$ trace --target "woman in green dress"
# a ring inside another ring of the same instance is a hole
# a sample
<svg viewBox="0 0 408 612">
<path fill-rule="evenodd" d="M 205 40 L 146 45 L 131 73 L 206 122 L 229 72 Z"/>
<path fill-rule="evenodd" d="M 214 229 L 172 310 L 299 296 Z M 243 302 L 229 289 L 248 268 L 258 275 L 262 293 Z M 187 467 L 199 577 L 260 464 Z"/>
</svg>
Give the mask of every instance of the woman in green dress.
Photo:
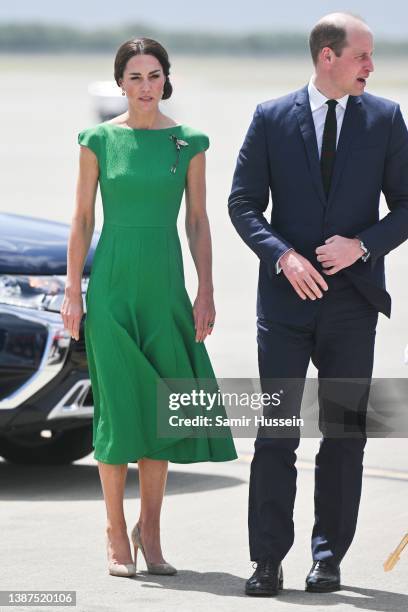
<svg viewBox="0 0 408 612">
<path fill-rule="evenodd" d="M 216 379 L 203 341 L 213 330 L 215 316 L 211 269 L 211 239 L 205 204 L 205 151 L 209 145 L 208 137 L 196 129 L 176 122 L 160 112 L 159 101 L 170 97 L 172 88 L 169 78 L 170 64 L 166 50 L 155 40 L 141 38 L 122 43 L 115 57 L 115 79 L 128 99 L 128 111 L 122 115 L 79 132 L 80 162 L 76 203 L 68 246 L 67 283 L 61 312 L 65 326 L 77 341 L 82 316 L 81 277 L 94 229 L 95 196 L 99 182 L 103 206 L 104 223 L 95 253 L 86 296 L 85 341 L 94 401 L 93 434 L 94 457 L 97 461 L 106 506 L 108 571 L 111 575 L 130 576 L 135 575 L 137 549 L 142 550 L 150 573 L 173 574 L 177 571 L 163 559 L 160 542 L 160 514 L 169 462 L 231 461 L 237 457 L 229 429 L 224 437 L 212 437 L 206 429 L 199 437 L 162 438 L 157 435 L 157 379 Z M 176 224 L 183 193 L 186 199 L 186 230 L 198 277 L 198 291 L 193 308 L 185 288 L 182 257 Z M 132 560 L 123 506 L 128 462 L 138 462 L 141 504 L 139 519 L 131 533 L 135 556 Z"/>
</svg>

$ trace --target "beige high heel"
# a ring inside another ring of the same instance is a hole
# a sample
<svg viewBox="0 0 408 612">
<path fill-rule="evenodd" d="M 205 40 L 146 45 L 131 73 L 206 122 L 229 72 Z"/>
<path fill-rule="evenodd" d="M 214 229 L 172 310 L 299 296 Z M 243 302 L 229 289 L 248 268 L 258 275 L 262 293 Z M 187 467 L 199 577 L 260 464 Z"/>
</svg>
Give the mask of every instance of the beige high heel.
<svg viewBox="0 0 408 612">
<path fill-rule="evenodd" d="M 120 564 L 113 562 L 109 562 L 108 568 L 109 574 L 113 576 L 126 577 L 132 577 L 136 575 L 135 564 Z"/>
<path fill-rule="evenodd" d="M 131 537 L 134 547 L 135 570 L 137 565 L 137 552 L 139 547 L 145 560 L 148 571 L 148 573 L 152 574 L 161 575 L 173 575 L 177 573 L 177 569 L 170 564 L 166 562 L 162 563 L 151 563 L 147 560 L 145 552 L 142 543 L 140 529 L 137 523 L 132 530 Z"/>
<path fill-rule="evenodd" d="M 110 560 L 108 555 L 108 573 L 113 576 L 126 577 L 131 577 L 136 575 L 136 567 L 135 563 L 127 564 L 120 564 Z"/>
</svg>

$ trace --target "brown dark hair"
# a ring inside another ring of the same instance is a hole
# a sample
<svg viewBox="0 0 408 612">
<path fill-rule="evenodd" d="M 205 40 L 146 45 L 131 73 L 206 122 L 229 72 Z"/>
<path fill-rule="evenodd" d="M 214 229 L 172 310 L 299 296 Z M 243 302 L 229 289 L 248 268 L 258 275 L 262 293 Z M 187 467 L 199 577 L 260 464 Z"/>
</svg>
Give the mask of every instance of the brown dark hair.
<svg viewBox="0 0 408 612">
<path fill-rule="evenodd" d="M 149 38 L 142 37 L 126 41 L 120 46 L 116 54 L 114 65 L 114 78 L 119 87 L 119 79 L 123 78 L 123 74 L 128 61 L 132 57 L 136 55 L 152 55 L 158 60 L 162 67 L 166 79 L 164 85 L 162 99 L 167 99 L 171 96 L 173 89 L 169 79 L 170 69 L 170 63 L 167 51 L 159 42 Z"/>
<path fill-rule="evenodd" d="M 341 12 L 328 15 L 317 23 L 313 28 L 309 37 L 309 45 L 314 65 L 317 64 L 320 51 L 325 47 L 331 48 L 337 57 L 341 56 L 344 48 L 348 45 L 346 24 L 353 21 L 362 24 L 366 24 L 365 20 L 359 15 L 349 12 Z"/>
<path fill-rule="evenodd" d="M 316 66 L 318 60 L 318 56 L 321 50 L 325 47 L 331 48 L 337 57 L 341 56 L 344 47 L 347 46 L 347 33 L 345 27 L 326 22 L 316 23 L 309 36 L 309 44 L 313 62 Z"/>
</svg>

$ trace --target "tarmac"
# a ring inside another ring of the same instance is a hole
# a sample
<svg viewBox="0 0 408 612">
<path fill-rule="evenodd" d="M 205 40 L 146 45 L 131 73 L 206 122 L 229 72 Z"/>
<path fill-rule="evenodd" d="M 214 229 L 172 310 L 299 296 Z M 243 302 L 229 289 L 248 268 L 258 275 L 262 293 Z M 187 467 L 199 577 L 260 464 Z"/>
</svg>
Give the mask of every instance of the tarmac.
<svg viewBox="0 0 408 612">
<path fill-rule="evenodd" d="M 1 524 L 8 527 L 2 533 L 2 567 L 0 583 L 2 590 L 76 590 L 76 610 L 83 612 L 124 612 L 140 610 L 154 612 L 177 610 L 182 612 L 254 610 L 272 609 L 298 611 L 312 607 L 315 611 L 340 610 L 404 611 L 408 610 L 408 549 L 391 572 L 384 572 L 383 563 L 408 529 L 407 503 L 408 463 L 405 439 L 369 439 L 366 448 L 363 490 L 356 536 L 341 566 L 343 590 L 327 594 L 311 594 L 304 591 L 305 577 L 311 566 L 310 537 L 313 521 L 314 457 L 318 447 L 318 439 L 302 439 L 297 455 L 298 478 L 295 511 L 295 543 L 283 562 L 284 591 L 276 598 L 250 598 L 244 594 L 245 581 L 253 571 L 249 558 L 247 532 L 247 502 L 249 471 L 254 441 L 242 438 L 236 441 L 239 458 L 232 462 L 183 465 L 171 464 L 162 514 L 162 544 L 165 558 L 179 569 L 176 576 L 161 577 L 148 574 L 142 556 L 138 561 L 138 575 L 133 578 L 112 577 L 108 574 L 104 536 L 105 510 L 96 463 L 92 455 L 67 467 L 16 466 L 0 461 L 1 497 Z M 137 517 L 139 498 L 137 468 L 131 464 L 128 473 L 125 500 L 125 511 L 129 533 Z M 18 610 L 43 610 L 44 606 L 14 607 Z"/>
</svg>

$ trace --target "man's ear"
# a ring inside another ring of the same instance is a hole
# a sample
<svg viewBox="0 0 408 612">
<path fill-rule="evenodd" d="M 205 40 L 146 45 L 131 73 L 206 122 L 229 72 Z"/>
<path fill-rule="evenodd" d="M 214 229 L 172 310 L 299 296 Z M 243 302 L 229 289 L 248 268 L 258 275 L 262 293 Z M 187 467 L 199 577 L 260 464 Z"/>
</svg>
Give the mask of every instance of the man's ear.
<svg viewBox="0 0 408 612">
<path fill-rule="evenodd" d="M 332 62 L 332 58 L 333 52 L 329 47 L 324 47 L 321 51 L 321 58 L 323 62 L 327 62 L 331 63 Z"/>
</svg>

